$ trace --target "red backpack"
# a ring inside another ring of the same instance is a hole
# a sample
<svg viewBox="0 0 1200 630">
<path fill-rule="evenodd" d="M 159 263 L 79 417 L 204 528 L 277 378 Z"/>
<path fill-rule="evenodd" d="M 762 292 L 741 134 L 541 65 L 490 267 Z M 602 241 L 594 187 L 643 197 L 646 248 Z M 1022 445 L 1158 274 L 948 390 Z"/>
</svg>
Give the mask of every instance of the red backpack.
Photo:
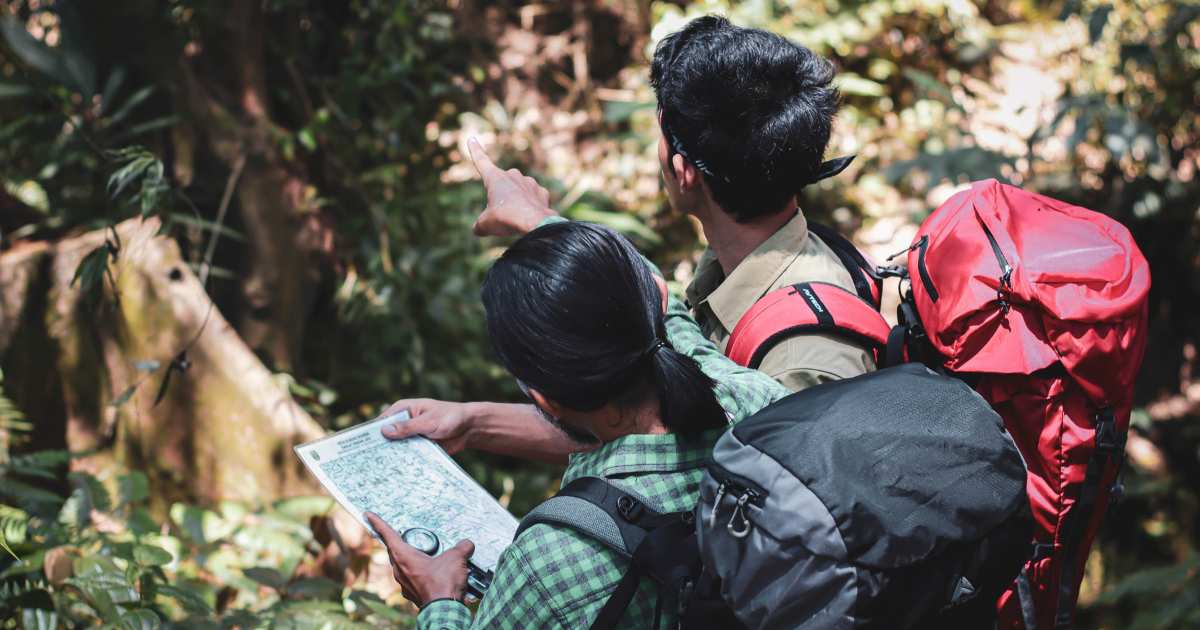
<svg viewBox="0 0 1200 630">
<path fill-rule="evenodd" d="M 873 351 L 880 368 L 914 359 L 968 381 L 1000 415 L 1028 465 L 1027 490 L 1036 524 L 1030 560 L 998 602 L 1001 628 L 1070 627 L 1087 554 L 1111 497 L 1120 492 L 1118 478 L 1130 416 L 1133 384 L 1145 350 L 1150 271 L 1126 227 L 1105 215 L 986 179 L 951 197 L 926 219 L 908 250 L 908 267 L 872 267 L 850 243 L 828 229 L 812 229 L 836 251 L 855 279 L 856 295 L 829 283 L 804 283 L 770 292 L 747 311 L 733 331 L 725 354 L 741 365 L 755 367 L 776 342 L 797 334 L 817 332 L 847 336 Z M 896 327 L 889 326 L 879 313 L 880 280 L 888 275 L 906 278 Z"/>
</svg>

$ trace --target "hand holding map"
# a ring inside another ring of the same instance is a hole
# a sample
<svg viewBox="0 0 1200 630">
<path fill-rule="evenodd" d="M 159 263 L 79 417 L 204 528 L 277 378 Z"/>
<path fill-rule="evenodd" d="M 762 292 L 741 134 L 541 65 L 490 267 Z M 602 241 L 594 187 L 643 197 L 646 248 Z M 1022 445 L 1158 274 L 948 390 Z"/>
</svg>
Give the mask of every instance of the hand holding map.
<svg viewBox="0 0 1200 630">
<path fill-rule="evenodd" d="M 471 562 L 484 571 L 493 571 L 501 553 L 512 541 L 518 521 L 434 443 L 420 436 L 397 441 L 388 440 L 379 432 L 383 426 L 408 418 L 405 412 L 372 421 L 296 447 L 295 452 L 331 495 L 374 534 L 363 514 L 372 511 L 398 533 L 418 526 L 434 532 L 446 549 L 461 540 L 469 539 L 476 545 Z"/>
</svg>

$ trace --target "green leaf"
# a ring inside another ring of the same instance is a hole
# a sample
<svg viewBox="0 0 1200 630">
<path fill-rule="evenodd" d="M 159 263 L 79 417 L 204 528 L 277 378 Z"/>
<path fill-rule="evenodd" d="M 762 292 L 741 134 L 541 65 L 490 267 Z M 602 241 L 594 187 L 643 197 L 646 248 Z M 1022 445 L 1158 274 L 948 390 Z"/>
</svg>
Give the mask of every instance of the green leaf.
<svg viewBox="0 0 1200 630">
<path fill-rule="evenodd" d="M 21 627 L 27 630 L 56 630 L 59 626 L 59 621 L 57 611 L 52 608 L 23 608 L 21 611 Z"/>
<path fill-rule="evenodd" d="M 176 502 L 170 509 L 170 516 L 172 520 L 192 542 L 199 544 L 215 542 L 232 532 L 235 525 L 226 521 L 213 511 Z"/>
<path fill-rule="evenodd" d="M 21 559 L 11 548 L 7 543 L 8 535 L 7 531 L 0 530 L 0 549 L 8 553 L 13 559 L 19 561 L 13 566 L 16 567 L 21 566 Z M 11 567 L 4 572 L 5 577 L 13 567 Z"/>
<path fill-rule="evenodd" d="M 118 65 L 109 74 L 101 91 L 101 95 L 102 112 L 107 115 L 111 110 L 114 104 L 113 102 L 124 81 L 127 74 L 126 66 Z"/>
<path fill-rule="evenodd" d="M 310 129 L 304 128 L 299 131 L 297 135 L 299 141 L 301 145 L 311 152 L 317 150 L 317 143 L 314 134 Z"/>
<path fill-rule="evenodd" d="M 41 574 L 43 570 L 43 564 L 46 552 L 46 549 L 39 549 L 24 556 L 0 573 L 0 580 L 19 575 L 25 575 L 33 573 Z M 7 547 L 4 543 L 5 533 L 0 530 L 0 547 Z"/>
<path fill-rule="evenodd" d="M 149 482 L 147 477 L 142 471 L 135 471 L 118 477 L 118 493 L 119 499 L 122 505 L 126 505 L 144 501 L 149 498 Z"/>
<path fill-rule="evenodd" d="M 64 582 L 79 589 L 85 600 L 103 621 L 112 624 L 118 624 L 120 620 L 120 614 L 109 590 L 120 591 L 124 589 L 135 593 L 132 588 L 127 586 L 119 577 L 109 577 L 105 579 L 95 577 L 87 579 L 71 578 Z"/>
<path fill-rule="evenodd" d="M 336 599 L 340 598 L 343 588 L 341 584 L 335 582 L 328 578 L 319 576 L 315 577 L 297 579 L 286 586 L 287 595 L 291 598 L 300 599 Z"/>
<path fill-rule="evenodd" d="M 72 288 L 78 282 L 83 293 L 90 293 L 96 290 L 102 281 L 109 261 L 109 251 L 106 245 L 101 245 L 90 252 L 83 258 L 77 268 L 70 284 Z"/>
<path fill-rule="evenodd" d="M 12 16 L 6 16 L 0 20 L 0 33 L 7 42 L 14 53 L 29 66 L 42 73 L 65 84 L 69 83 L 71 78 L 64 65 L 61 54 L 45 45 L 30 34 L 19 20 Z"/>
<path fill-rule="evenodd" d="M 156 630 L 161 627 L 162 621 L 160 617 L 154 612 L 148 609 L 133 609 L 121 615 L 118 627 L 124 630 Z"/>
<path fill-rule="evenodd" d="M 148 154 L 143 154 L 131 160 L 112 174 L 108 181 L 108 190 L 111 197 L 115 199 L 120 196 L 127 186 L 144 174 L 147 169 L 151 167 L 156 160 Z"/>
<path fill-rule="evenodd" d="M 362 624 L 356 624 L 347 617 L 340 602 L 296 600 L 282 603 L 275 610 L 275 616 L 271 624 L 271 628 L 302 630 L 300 629 L 333 628 L 343 629 L 358 628 L 370 628 Z"/>
<path fill-rule="evenodd" d="M 19 504 L 34 507 L 51 505 L 56 505 L 64 501 L 64 497 L 54 492 L 47 490 L 13 479 L 5 479 L 2 490 L 4 495 L 11 497 Z"/>
<path fill-rule="evenodd" d="M 387 621 L 394 623 L 398 623 L 407 619 L 408 617 L 395 608 L 386 604 L 378 595 L 367 591 L 359 590 L 355 590 L 350 595 L 348 599 L 360 606 L 366 608 L 374 614 Z"/>
<path fill-rule="evenodd" d="M 176 223 L 193 226 L 207 231 L 219 233 L 222 237 L 241 242 L 246 242 L 246 238 L 244 234 L 225 225 L 219 224 L 214 221 L 209 220 L 182 213 L 172 213 L 169 217 L 170 221 Z"/>
<path fill-rule="evenodd" d="M 634 216 L 623 212 L 599 210 L 590 204 L 581 202 L 574 205 L 565 213 L 575 220 L 584 221 L 601 224 L 628 235 L 639 237 L 651 245 L 661 244 L 661 237 Z"/>
<path fill-rule="evenodd" d="M 152 545 L 143 544 L 139 544 L 133 548 L 133 559 L 140 564 L 148 566 L 163 566 L 171 563 L 173 559 L 170 553 L 163 549 Z"/>
<path fill-rule="evenodd" d="M 885 89 L 883 85 L 874 81 L 865 78 L 853 73 L 846 72 L 838 75 L 836 82 L 838 88 L 842 93 L 859 96 L 874 97 L 881 97 L 885 95 Z"/>
<path fill-rule="evenodd" d="M 154 119 L 131 127 L 124 133 L 120 134 L 119 139 L 131 139 L 158 130 L 171 127 L 178 123 L 180 117 L 172 115 Z"/>
<path fill-rule="evenodd" d="M 283 590 L 287 582 L 286 578 L 276 569 L 269 567 L 253 567 L 242 570 L 243 574 L 248 578 L 256 582 L 277 590 Z"/>
<path fill-rule="evenodd" d="M 647 101 L 604 101 L 603 108 L 603 118 L 606 123 L 619 123 L 628 120 L 632 115 L 638 111 L 655 107 L 655 103 Z"/>
<path fill-rule="evenodd" d="M 331 497 L 319 496 L 300 496 L 279 500 L 272 505 L 273 511 L 298 523 L 306 525 L 312 517 L 328 513 L 335 503 Z"/>
<path fill-rule="evenodd" d="M 1112 604 L 1131 596 L 1143 596 L 1161 593 L 1169 590 L 1184 581 L 1191 573 L 1200 569 L 1200 554 L 1193 554 L 1190 558 L 1179 564 L 1141 570 L 1128 575 L 1112 588 L 1101 594 L 1097 602 L 1103 604 Z"/>
<path fill-rule="evenodd" d="M 25 96 L 33 93 L 33 89 L 31 87 L 24 85 L 8 83 L 0 83 L 0 98 L 13 98 Z"/>
<path fill-rule="evenodd" d="M 1113 10 L 1113 6 L 1109 4 L 1105 4 L 1096 8 L 1090 15 L 1088 21 L 1088 30 L 1090 43 L 1094 44 L 1100 39 L 1107 24 L 1109 16 Z"/>
<path fill-rule="evenodd" d="M 154 93 L 154 86 L 147 86 L 136 91 L 115 111 L 109 117 L 111 123 L 117 123 L 125 119 L 134 109 L 148 98 Z M 109 105 L 105 104 L 106 112 L 110 109 Z"/>
<path fill-rule="evenodd" d="M 212 610 L 202 595 L 186 585 L 181 585 L 161 584 L 157 590 L 159 595 L 167 597 L 175 600 L 187 611 L 193 614 L 205 616 L 211 615 Z"/>
<path fill-rule="evenodd" d="M 136 391 L 138 386 L 136 383 L 126 388 L 126 389 L 110 403 L 110 406 L 114 408 L 119 408 L 128 402 Z"/>
<path fill-rule="evenodd" d="M 959 111 L 964 111 L 961 105 L 956 99 L 950 89 L 935 77 L 929 73 L 913 68 L 904 68 L 903 75 L 923 94 L 934 98 Z"/>
<path fill-rule="evenodd" d="M 105 486 L 92 474 L 81 472 L 73 472 L 68 474 L 68 478 L 76 488 L 82 489 L 85 493 L 90 504 L 93 508 L 101 512 L 111 511 L 112 507 L 111 496 Z"/>
</svg>

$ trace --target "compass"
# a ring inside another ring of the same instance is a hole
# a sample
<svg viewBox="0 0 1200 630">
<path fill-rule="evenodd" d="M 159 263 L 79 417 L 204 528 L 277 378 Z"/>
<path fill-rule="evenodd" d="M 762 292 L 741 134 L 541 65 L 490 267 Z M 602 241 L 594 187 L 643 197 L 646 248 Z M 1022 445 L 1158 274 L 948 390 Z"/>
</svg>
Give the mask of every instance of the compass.
<svg viewBox="0 0 1200 630">
<path fill-rule="evenodd" d="M 433 556 L 437 554 L 440 548 L 440 542 L 435 533 L 427 529 L 419 527 L 414 527 L 406 530 L 402 533 L 401 537 L 404 542 L 429 556 Z"/>
</svg>

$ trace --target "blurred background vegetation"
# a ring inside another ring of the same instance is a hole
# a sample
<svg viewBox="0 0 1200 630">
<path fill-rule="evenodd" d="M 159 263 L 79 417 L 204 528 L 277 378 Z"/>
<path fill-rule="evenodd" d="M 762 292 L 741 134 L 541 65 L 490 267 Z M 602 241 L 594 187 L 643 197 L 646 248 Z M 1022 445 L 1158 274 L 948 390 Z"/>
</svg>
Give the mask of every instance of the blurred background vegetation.
<svg viewBox="0 0 1200 630">
<path fill-rule="evenodd" d="M 478 2 L 470 0 L 261 0 L 256 2 L 7 0 L 0 3 L 0 617 L 2 627 L 210 625 L 306 627 L 410 624 L 412 610 L 400 603 L 383 556 L 302 477 L 281 473 L 277 484 L 197 482 L 248 458 L 222 454 L 222 434 L 277 431 L 273 419 L 242 420 L 267 392 L 277 392 L 289 411 L 289 429 L 250 443 L 274 469 L 295 469 L 289 446 L 309 434 L 363 422 L 398 397 L 517 400 L 517 390 L 490 358 L 477 293 L 482 272 L 503 242 L 477 241 L 468 233 L 483 196 L 463 153 L 466 137 L 477 135 L 501 163 L 533 173 L 553 192 L 555 207 L 571 217 L 607 223 L 631 236 L 679 286 L 687 282 L 702 244 L 694 222 L 669 210 L 659 188 L 654 110 L 646 59 L 656 40 L 697 15 L 717 13 L 788 36 L 837 62 L 844 101 L 830 153 L 860 156 L 846 174 L 804 191 L 804 211 L 840 228 L 878 259 L 905 247 L 923 216 L 968 180 L 994 177 L 1110 214 L 1130 227 L 1153 267 L 1151 338 L 1131 431 L 1125 500 L 1112 510 L 1088 565 L 1080 627 L 1200 627 L 1200 375 L 1195 374 L 1200 293 L 1200 3 L 1151 0 L 939 0 Z M 518 515 L 556 489 L 558 470 L 470 453 L 459 460 Z M 208 376 L 249 351 L 269 372 L 268 387 L 215 389 Z M 151 220 L 166 258 L 143 256 L 131 218 Z M 190 307 L 187 290 L 210 297 L 216 308 Z"/>
</svg>

